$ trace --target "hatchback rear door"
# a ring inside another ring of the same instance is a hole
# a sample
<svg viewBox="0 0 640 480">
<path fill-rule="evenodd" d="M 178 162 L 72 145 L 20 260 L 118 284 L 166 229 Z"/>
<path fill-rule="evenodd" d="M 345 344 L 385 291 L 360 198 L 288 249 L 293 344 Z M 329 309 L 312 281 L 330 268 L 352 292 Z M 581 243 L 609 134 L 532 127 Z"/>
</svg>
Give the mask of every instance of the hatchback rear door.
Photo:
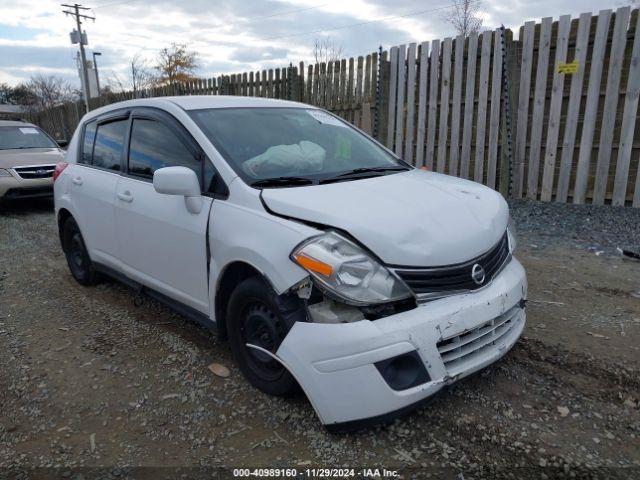
<svg viewBox="0 0 640 480">
<path fill-rule="evenodd" d="M 71 182 L 69 191 L 75 211 L 75 215 L 91 257 L 94 262 L 116 267 L 118 262 L 118 243 L 116 235 L 114 203 L 116 188 L 122 170 L 124 146 L 129 122 L 129 111 L 120 111 L 87 123 L 83 128 L 83 139 L 79 157 L 71 169 Z"/>
</svg>

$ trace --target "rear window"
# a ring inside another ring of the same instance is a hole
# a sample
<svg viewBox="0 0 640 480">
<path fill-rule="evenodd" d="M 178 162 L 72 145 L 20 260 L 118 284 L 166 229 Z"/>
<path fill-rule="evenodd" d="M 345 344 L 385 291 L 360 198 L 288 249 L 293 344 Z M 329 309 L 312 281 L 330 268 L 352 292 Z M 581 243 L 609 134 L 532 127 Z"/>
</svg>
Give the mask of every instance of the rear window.
<svg viewBox="0 0 640 480">
<path fill-rule="evenodd" d="M 97 167 L 118 171 L 122 168 L 120 167 L 125 135 L 128 124 L 128 120 L 120 120 L 104 124 L 98 125 L 96 133 L 95 142 L 93 153 L 92 164 Z"/>
<path fill-rule="evenodd" d="M 0 150 L 17 149 L 44 148 L 57 148 L 56 143 L 37 127 L 25 124 L 24 126 L 6 126 L 0 127 Z"/>
</svg>

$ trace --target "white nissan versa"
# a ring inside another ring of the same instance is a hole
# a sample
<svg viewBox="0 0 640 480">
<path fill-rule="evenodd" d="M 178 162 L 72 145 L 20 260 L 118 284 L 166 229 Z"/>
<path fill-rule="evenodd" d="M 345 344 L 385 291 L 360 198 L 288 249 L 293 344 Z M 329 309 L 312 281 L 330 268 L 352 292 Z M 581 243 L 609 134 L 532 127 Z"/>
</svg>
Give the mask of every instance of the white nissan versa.
<svg viewBox="0 0 640 480">
<path fill-rule="evenodd" d="M 264 392 L 279 396 L 301 386 L 324 425 L 333 430 L 349 429 L 367 422 L 386 420 L 417 405 L 447 385 L 496 361 L 514 345 L 524 328 L 527 284 L 523 266 L 512 256 L 515 245 L 506 202 L 498 193 L 477 183 L 411 167 L 375 141 L 328 112 L 304 104 L 266 99 L 216 96 L 184 96 L 125 101 L 87 113 L 71 140 L 65 163 L 58 164 L 54 176 L 55 207 L 61 242 L 72 274 L 83 286 L 95 283 L 104 273 L 169 304 L 186 316 L 212 327 L 228 339 L 236 362 L 250 383 Z"/>
</svg>

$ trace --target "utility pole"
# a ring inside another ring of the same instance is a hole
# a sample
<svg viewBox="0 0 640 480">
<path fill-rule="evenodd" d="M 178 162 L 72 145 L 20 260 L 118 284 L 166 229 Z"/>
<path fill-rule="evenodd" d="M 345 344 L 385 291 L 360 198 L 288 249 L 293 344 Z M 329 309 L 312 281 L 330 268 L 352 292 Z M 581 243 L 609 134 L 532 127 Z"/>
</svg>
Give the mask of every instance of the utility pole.
<svg viewBox="0 0 640 480">
<path fill-rule="evenodd" d="M 81 10 L 85 11 L 90 9 L 79 4 L 70 5 L 68 4 L 62 4 L 60 5 L 73 10 L 62 10 L 66 15 L 70 15 L 74 17 L 76 22 L 79 48 L 81 60 L 81 69 L 85 107 L 87 114 L 89 111 L 89 85 L 86 61 L 86 57 L 84 47 L 82 27 L 82 19 L 90 19 L 95 21 L 95 17 L 85 15 L 80 13 Z"/>
<path fill-rule="evenodd" d="M 95 50 L 92 54 L 93 58 L 93 62 L 95 73 L 96 79 L 97 93 L 99 97 L 100 95 L 100 89 L 99 76 L 97 62 L 96 60 L 96 56 L 102 56 L 101 52 L 95 52 Z"/>
</svg>

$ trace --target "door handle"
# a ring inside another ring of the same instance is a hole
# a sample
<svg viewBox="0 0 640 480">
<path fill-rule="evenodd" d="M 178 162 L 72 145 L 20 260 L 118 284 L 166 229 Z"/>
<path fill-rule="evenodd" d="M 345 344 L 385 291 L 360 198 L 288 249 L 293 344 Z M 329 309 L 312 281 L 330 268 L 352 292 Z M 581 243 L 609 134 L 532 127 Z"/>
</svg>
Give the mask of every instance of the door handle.
<svg viewBox="0 0 640 480">
<path fill-rule="evenodd" d="M 130 203 L 133 201 L 133 195 L 128 191 L 127 191 L 123 193 L 118 193 L 117 196 L 120 200 L 125 202 Z"/>
<path fill-rule="evenodd" d="M 83 183 L 83 181 L 81 177 L 76 177 L 72 178 L 72 183 L 76 185 L 82 185 Z"/>
</svg>

